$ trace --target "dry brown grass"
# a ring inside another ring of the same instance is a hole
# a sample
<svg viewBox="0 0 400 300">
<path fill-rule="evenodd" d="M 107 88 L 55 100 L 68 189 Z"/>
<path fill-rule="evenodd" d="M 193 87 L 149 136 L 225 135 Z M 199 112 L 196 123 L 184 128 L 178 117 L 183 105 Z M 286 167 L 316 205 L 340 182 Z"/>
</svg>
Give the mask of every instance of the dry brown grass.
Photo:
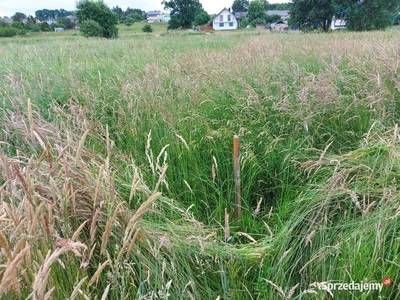
<svg viewBox="0 0 400 300">
<path fill-rule="evenodd" d="M 54 290 L 50 271 L 53 264 L 57 262 L 64 264 L 71 263 L 71 259 L 66 253 L 71 252 L 76 256 L 82 257 L 82 266 L 92 264 L 91 258 L 98 241 L 102 236 L 100 253 L 105 254 L 110 235 L 117 233 L 122 224 L 119 214 L 126 209 L 115 193 L 109 162 L 111 152 L 110 141 L 108 136 L 106 142 L 108 154 L 106 162 L 96 155 L 86 151 L 84 143 L 89 131 L 85 130 L 79 137 L 80 130 L 64 132 L 46 122 L 33 111 L 32 104 L 28 101 L 28 127 L 25 123 L 25 116 L 21 114 L 16 118 L 8 119 L 2 124 L 28 147 L 14 156 L 8 156 L 0 149 L 0 179 L 5 182 L 0 189 L 0 246 L 5 256 L 0 269 L 0 295 L 6 295 L 11 292 L 20 298 L 31 285 L 30 299 L 50 299 Z M 139 209 L 128 224 L 127 232 L 134 233 L 136 225 L 147 209 L 161 194 L 156 192 Z M 88 283 L 86 289 L 96 283 L 103 269 L 111 263 L 107 258 L 99 267 Z M 71 124 L 83 129 L 89 126 L 87 120 L 62 113 L 66 120 L 76 118 Z M 84 277 L 72 294 L 74 299 L 84 281 Z M 87 249 L 91 249 L 91 253 L 86 253 Z"/>
</svg>

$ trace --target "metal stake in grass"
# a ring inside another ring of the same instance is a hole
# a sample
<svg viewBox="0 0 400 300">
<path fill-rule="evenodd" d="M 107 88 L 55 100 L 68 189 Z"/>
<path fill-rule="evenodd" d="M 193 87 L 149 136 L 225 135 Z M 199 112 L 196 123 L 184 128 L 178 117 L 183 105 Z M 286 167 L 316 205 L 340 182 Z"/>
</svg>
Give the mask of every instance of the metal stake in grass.
<svg viewBox="0 0 400 300">
<path fill-rule="evenodd" d="M 235 192 L 235 205 L 236 203 L 235 212 L 235 218 L 241 218 L 241 208 L 240 187 L 240 164 L 239 160 L 240 156 L 240 145 L 239 138 L 236 134 L 233 139 L 233 147 L 234 167 L 234 172 Z"/>
</svg>

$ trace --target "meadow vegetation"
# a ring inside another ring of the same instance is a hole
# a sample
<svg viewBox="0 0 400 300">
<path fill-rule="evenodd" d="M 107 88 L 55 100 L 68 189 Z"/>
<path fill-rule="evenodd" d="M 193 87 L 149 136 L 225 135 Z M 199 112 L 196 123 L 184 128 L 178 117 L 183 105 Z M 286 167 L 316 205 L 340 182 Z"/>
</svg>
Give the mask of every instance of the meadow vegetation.
<svg viewBox="0 0 400 300">
<path fill-rule="evenodd" d="M 0 298 L 21 299 L 329 299 L 394 299 L 399 296 L 400 201 L 400 136 L 398 122 L 400 115 L 399 30 L 362 33 L 338 32 L 327 34 L 277 34 L 253 30 L 208 34 L 164 31 L 156 26 L 153 34 L 138 33 L 143 24 L 136 24 L 121 31 L 121 38 L 113 40 L 49 34 L 0 40 L 0 102 Z M 381 282 L 388 275 L 395 283 L 379 292 L 322 291 L 317 286 L 322 282 Z M 232 138 L 236 133 L 241 141 L 242 219 L 233 219 L 234 197 Z"/>
</svg>

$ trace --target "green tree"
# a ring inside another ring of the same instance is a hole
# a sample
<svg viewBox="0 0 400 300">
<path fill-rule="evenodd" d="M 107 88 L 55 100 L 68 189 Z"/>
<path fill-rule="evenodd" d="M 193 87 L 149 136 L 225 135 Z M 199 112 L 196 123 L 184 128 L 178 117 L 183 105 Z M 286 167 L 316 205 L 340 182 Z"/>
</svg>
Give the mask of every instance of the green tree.
<svg viewBox="0 0 400 300">
<path fill-rule="evenodd" d="M 248 10 L 249 5 L 249 1 L 247 0 L 234 0 L 233 4 L 232 5 L 232 9 L 233 13 L 238 12 L 247 12 Z"/>
<path fill-rule="evenodd" d="M 263 4 L 264 8 L 265 11 L 269 9 L 270 5 L 268 1 L 266 0 L 261 0 L 259 1 Z"/>
<path fill-rule="evenodd" d="M 91 33 L 96 34 L 95 37 L 99 33 L 98 26 L 102 27 L 102 36 L 106 38 L 116 38 L 118 35 L 118 29 L 116 26 L 118 23 L 118 16 L 102 1 L 81 0 L 81 1 L 77 3 L 77 10 L 76 15 L 77 19 L 80 24 L 81 32 L 83 23 L 90 20 L 95 22 L 86 23 L 83 29 L 91 29 L 88 31 L 82 33 L 86 36 Z"/>
<path fill-rule="evenodd" d="M 138 22 L 142 20 L 143 20 L 143 16 L 136 12 L 133 12 L 133 13 L 129 15 L 129 18 L 131 18 L 135 21 L 133 22 Z"/>
<path fill-rule="evenodd" d="M 50 18 L 50 13 L 48 9 L 41 9 L 43 10 L 39 10 L 35 11 L 35 14 L 36 18 L 40 20 L 40 21 L 44 21 L 49 19 Z"/>
<path fill-rule="evenodd" d="M 63 25 L 65 29 L 71 29 L 73 28 L 73 24 L 70 18 L 66 17 L 62 17 L 57 19 L 57 23 L 61 24 Z"/>
<path fill-rule="evenodd" d="M 8 26 L 6 27 L 1 27 L 0 30 L 0 37 L 12 37 L 16 35 L 17 34 L 17 30 L 16 29 L 11 27 L 12 26 Z"/>
<path fill-rule="evenodd" d="M 22 20 L 27 18 L 27 17 L 24 13 L 18 12 L 16 12 L 12 17 L 13 21 L 17 21 L 21 22 Z"/>
<path fill-rule="evenodd" d="M 3 28 L 11 26 L 7 23 L 7 22 L 0 18 L 0 28 Z"/>
<path fill-rule="evenodd" d="M 320 28 L 325 32 L 329 30 L 332 19 L 334 15 L 335 11 L 334 4 L 335 6 L 334 0 L 293 0 L 290 18 L 292 24 L 297 24 L 302 31 L 307 31 Z"/>
<path fill-rule="evenodd" d="M 12 27 L 19 30 L 24 30 L 25 28 L 23 24 L 24 23 L 22 23 L 18 21 L 13 21 L 12 25 L 11 23 L 11 27 Z"/>
<path fill-rule="evenodd" d="M 210 19 L 210 15 L 205 11 L 204 10 L 199 12 L 198 12 L 195 17 L 195 22 L 194 20 L 195 25 L 204 25 L 208 23 Z"/>
<path fill-rule="evenodd" d="M 123 20 L 124 16 L 124 11 L 118 6 L 115 7 L 114 8 L 113 6 L 112 11 L 117 14 L 119 21 Z"/>
<path fill-rule="evenodd" d="M 97 22 L 91 19 L 90 19 L 83 21 L 80 25 L 80 30 L 83 36 L 88 37 L 103 37 L 104 35 L 103 31 L 103 27 Z"/>
<path fill-rule="evenodd" d="M 132 26 L 135 22 L 134 19 L 130 17 L 131 18 L 127 18 L 124 22 L 124 24 L 128 27 Z"/>
<path fill-rule="evenodd" d="M 346 27 L 348 30 L 357 31 L 382 30 L 392 25 L 392 19 L 393 15 L 398 13 L 400 2 L 397 0 L 367 0 L 363 1 L 357 0 L 337 0 L 337 7 L 339 7 L 339 12 L 343 12 L 344 19 L 346 20 Z"/>
<path fill-rule="evenodd" d="M 275 23 L 281 21 L 282 21 L 282 19 L 280 15 L 272 14 L 274 15 L 266 15 L 266 18 L 265 19 L 267 23 Z"/>
<path fill-rule="evenodd" d="M 248 12 L 247 16 L 248 22 L 252 24 L 256 22 L 265 22 L 266 15 L 263 3 L 259 0 L 255 0 L 251 1 L 248 8 Z"/>
<path fill-rule="evenodd" d="M 145 11 L 141 11 L 143 10 L 137 8 L 133 9 L 128 7 L 125 12 L 125 17 L 132 17 L 135 21 L 139 21 L 144 20 L 147 18 L 147 15 Z"/>
<path fill-rule="evenodd" d="M 153 32 L 153 29 L 150 24 L 145 24 L 142 28 L 142 32 L 146 33 L 150 33 Z"/>
<path fill-rule="evenodd" d="M 40 31 L 40 27 L 39 24 L 36 24 L 36 20 L 31 16 L 29 16 L 25 25 L 26 26 L 24 26 L 27 31 L 35 32 L 39 32 Z"/>
<path fill-rule="evenodd" d="M 45 32 L 51 31 L 51 27 L 50 26 L 47 22 L 43 21 L 45 22 L 41 22 L 40 25 L 40 30 L 44 32 Z"/>
<path fill-rule="evenodd" d="M 184 28 L 182 29 L 190 28 L 192 24 L 195 20 L 196 13 L 203 10 L 201 3 L 197 0 L 172 0 L 170 1 L 163 1 L 164 9 L 171 11 L 170 16 L 171 14 L 171 19 L 168 25 L 168 29 L 173 29 Z"/>
<path fill-rule="evenodd" d="M 37 10 L 35 13 L 36 18 L 42 21 L 47 20 L 52 18 L 54 19 L 64 17 L 66 17 L 70 15 L 74 15 L 74 12 L 72 11 L 68 11 L 64 9 L 59 9 L 53 10 L 43 9 L 41 10 Z"/>
<path fill-rule="evenodd" d="M 269 4 L 269 8 L 267 9 L 272 10 L 291 10 L 291 7 L 292 3 L 281 3 L 277 4 Z"/>
<path fill-rule="evenodd" d="M 26 34 L 26 30 L 24 25 L 22 25 L 24 24 L 18 21 L 14 21 L 11 25 L 11 26 L 14 30 L 16 35 L 22 35 Z"/>
</svg>

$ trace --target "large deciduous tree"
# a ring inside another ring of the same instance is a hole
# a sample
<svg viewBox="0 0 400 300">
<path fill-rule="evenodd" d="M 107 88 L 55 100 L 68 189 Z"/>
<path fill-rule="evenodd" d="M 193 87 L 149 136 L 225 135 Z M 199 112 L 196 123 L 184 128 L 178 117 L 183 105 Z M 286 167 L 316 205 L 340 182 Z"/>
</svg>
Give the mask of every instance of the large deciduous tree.
<svg viewBox="0 0 400 300">
<path fill-rule="evenodd" d="M 247 12 L 248 10 L 249 5 L 249 1 L 247 0 L 234 0 L 233 4 L 232 5 L 232 10 L 234 13 L 237 12 Z"/>
<path fill-rule="evenodd" d="M 306 31 L 321 28 L 325 33 L 329 30 L 331 22 L 335 12 L 334 0 L 293 0 L 293 5 L 291 11 L 291 22 L 298 25 L 301 30 Z"/>
<path fill-rule="evenodd" d="M 163 1 L 164 7 L 166 10 L 170 10 L 171 19 L 168 25 L 168 29 L 176 29 L 181 28 L 183 29 L 190 28 L 192 24 L 195 20 L 196 14 L 203 10 L 201 3 L 197 0 L 173 0 L 169 1 Z"/>
<path fill-rule="evenodd" d="M 22 20 L 27 18 L 27 17 L 24 13 L 18 12 L 16 12 L 12 17 L 13 21 L 23 22 L 22 21 Z"/>
<path fill-rule="evenodd" d="M 399 0 L 293 0 L 293 4 L 291 10 L 291 23 L 299 26 L 300 30 L 306 31 L 312 29 L 321 28 L 324 32 L 328 32 L 333 17 L 336 16 L 345 20 L 347 29 L 354 31 L 381 30 L 391 26 L 393 17 L 398 13 L 400 3 Z"/>
<path fill-rule="evenodd" d="M 58 18 L 57 21 L 58 24 L 62 24 L 65 29 L 72 29 L 74 27 L 72 22 L 70 18 L 66 17 L 60 17 L 62 18 Z"/>
<path fill-rule="evenodd" d="M 382 30 L 392 25 L 392 17 L 398 13 L 399 5 L 400 4 L 398 0 L 336 0 L 338 5 L 343 13 L 344 18 L 346 21 L 346 25 L 347 29 L 355 31 L 378 30 Z"/>
<path fill-rule="evenodd" d="M 118 35 L 118 29 L 116 26 L 118 23 L 118 16 L 102 1 L 81 0 L 81 1 L 77 3 L 77 9 L 76 16 L 80 25 L 85 24 L 85 26 L 80 26 L 82 33 L 86 36 L 92 36 L 89 34 L 94 33 L 96 37 L 100 31 L 98 27 L 93 22 L 87 23 L 88 20 L 93 21 L 97 23 L 102 29 L 102 37 L 109 38 L 116 38 Z M 83 32 L 88 28 L 89 32 Z"/>
<path fill-rule="evenodd" d="M 248 12 L 247 16 L 248 20 L 250 23 L 255 20 L 265 22 L 266 13 L 265 11 L 264 4 L 259 0 L 254 0 L 252 1 L 251 1 L 248 8 Z"/>
<path fill-rule="evenodd" d="M 260 0 L 260 1 L 263 5 L 264 6 L 264 10 L 268 10 L 270 5 L 268 1 L 266 0 Z"/>
<path fill-rule="evenodd" d="M 204 25 L 208 23 L 210 20 L 210 15 L 205 11 L 200 11 L 202 12 L 198 12 L 195 17 L 195 21 L 194 22 L 196 26 L 200 25 Z"/>
</svg>

